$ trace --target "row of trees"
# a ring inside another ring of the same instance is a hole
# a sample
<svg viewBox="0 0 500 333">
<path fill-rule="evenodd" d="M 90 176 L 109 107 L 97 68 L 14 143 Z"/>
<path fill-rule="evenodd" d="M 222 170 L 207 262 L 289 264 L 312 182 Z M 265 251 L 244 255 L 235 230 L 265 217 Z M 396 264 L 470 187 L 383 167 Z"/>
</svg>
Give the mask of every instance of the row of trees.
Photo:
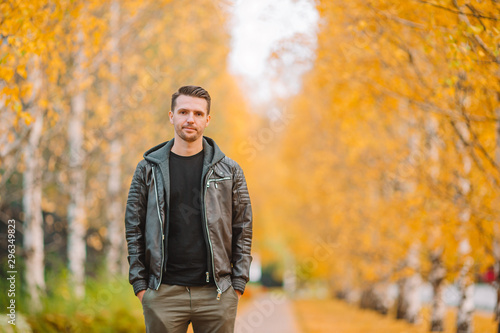
<svg viewBox="0 0 500 333">
<path fill-rule="evenodd" d="M 285 257 L 287 268 L 296 265 L 301 281 L 313 276 L 327 279 L 348 300 L 361 291 L 364 306 L 374 299 L 379 311 L 388 312 L 388 285 L 399 283 L 398 316 L 414 323 L 420 318 L 418 287 L 425 280 L 435 289 L 429 329 L 444 330 L 444 284 L 455 282 L 460 288 L 460 304 L 457 319 L 457 332 L 472 332 L 474 275 L 492 264 L 500 271 L 499 217 L 500 157 L 499 4 L 492 0 L 471 3 L 457 0 L 394 2 L 386 1 L 317 1 L 321 18 L 314 67 L 304 79 L 302 92 L 288 103 L 280 102 L 265 107 L 269 117 L 259 122 L 246 113 L 246 102 L 226 68 L 229 39 L 224 26 L 226 13 L 217 1 L 199 0 L 183 3 L 179 1 L 116 1 L 3 2 L 0 28 L 2 55 L 0 62 L 1 115 L 0 152 L 0 202 L 3 209 L 22 201 L 22 235 L 28 288 L 34 309 L 39 308 L 45 291 L 44 227 L 49 214 L 63 218 L 68 231 L 67 260 L 75 296 L 83 297 L 87 249 L 102 241 L 109 273 L 127 273 L 123 226 L 123 208 L 131 175 L 144 150 L 173 136 L 167 118 L 171 93 L 182 84 L 201 84 L 214 96 L 213 121 L 207 131 L 245 169 L 255 212 L 254 249 L 259 249 L 265 264 Z M 99 231 L 100 239 L 88 235 L 91 228 Z M 296 38 L 288 43 L 301 43 L 301 35 Z"/>
<path fill-rule="evenodd" d="M 379 311 L 388 312 L 388 285 L 398 282 L 397 316 L 413 323 L 421 318 L 418 288 L 424 280 L 431 283 L 434 293 L 430 321 L 430 331 L 443 331 L 445 311 L 444 284 L 456 283 L 460 292 L 456 328 L 457 332 L 472 332 L 473 298 L 475 275 L 493 265 L 500 271 L 500 195 L 500 4 L 495 1 L 474 2 L 457 0 L 400 2 L 377 0 L 372 1 L 319 1 L 317 6 L 322 22 L 318 35 L 317 57 L 313 69 L 304 80 L 302 90 L 285 111 L 292 120 L 274 154 L 278 172 L 272 181 L 287 189 L 283 196 L 271 191 L 263 204 L 262 215 L 278 223 L 267 227 L 266 235 L 282 235 L 284 243 L 288 242 L 298 265 L 299 277 L 317 276 L 328 279 L 341 296 L 351 299 L 355 291 L 361 292 L 362 305 L 375 302 Z M 496 318 L 500 320 L 500 310 L 497 305 Z"/>
<path fill-rule="evenodd" d="M 200 84 L 217 97 L 213 106 L 215 120 L 208 131 L 229 153 L 235 149 L 233 138 L 246 135 L 245 103 L 226 67 L 229 39 L 225 26 L 226 14 L 223 4 L 207 0 L 190 1 L 188 5 L 179 1 L 114 1 L 4 1 L 0 6 L 2 14 L 0 28 L 2 58 L 0 62 L 1 119 L 0 150 L 0 200 L 3 211 L 22 202 L 21 226 L 17 230 L 22 233 L 22 254 L 26 267 L 24 274 L 33 310 L 41 309 L 41 298 L 46 294 L 44 232 L 49 224 L 43 219 L 49 215 L 62 218 L 67 234 L 67 261 L 72 289 L 76 297 L 83 297 L 88 247 L 98 247 L 106 256 L 105 267 L 112 274 L 127 274 L 128 268 L 124 240 L 123 219 L 126 196 L 132 173 L 145 150 L 173 136 L 168 119 L 171 94 L 182 84 Z M 90 227 L 98 231 L 98 238 L 89 236 Z M 3 221 L 13 218 L 4 214 Z"/>
</svg>

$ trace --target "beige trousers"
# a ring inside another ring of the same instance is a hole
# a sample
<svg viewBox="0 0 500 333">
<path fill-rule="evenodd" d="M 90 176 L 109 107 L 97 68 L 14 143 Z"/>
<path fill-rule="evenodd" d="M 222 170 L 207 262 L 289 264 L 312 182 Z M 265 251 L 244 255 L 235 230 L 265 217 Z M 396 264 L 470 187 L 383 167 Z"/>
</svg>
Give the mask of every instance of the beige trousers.
<svg viewBox="0 0 500 333">
<path fill-rule="evenodd" d="M 143 296 L 142 303 L 147 333 L 186 333 L 189 323 L 192 323 L 193 329 L 195 333 L 232 333 L 234 329 L 235 320 L 238 302 L 238 296 L 234 289 L 231 287 L 221 295 L 220 300 L 217 300 L 217 294 L 216 287 L 212 285 L 189 287 L 174 285 L 161 284 L 158 290 L 147 289 Z"/>
</svg>

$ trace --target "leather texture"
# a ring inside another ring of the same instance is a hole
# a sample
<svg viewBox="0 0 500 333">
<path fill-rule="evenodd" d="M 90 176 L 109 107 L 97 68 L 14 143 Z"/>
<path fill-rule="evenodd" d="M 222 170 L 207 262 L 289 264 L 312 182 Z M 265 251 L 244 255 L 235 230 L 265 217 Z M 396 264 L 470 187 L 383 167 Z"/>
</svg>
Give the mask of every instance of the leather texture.
<svg viewBox="0 0 500 333">
<path fill-rule="evenodd" d="M 232 286 L 243 293 L 248 280 L 251 260 L 252 226 L 252 211 L 250 198 L 243 170 L 236 162 L 224 155 L 212 139 L 203 137 L 204 160 L 200 186 L 201 196 L 202 222 L 207 242 L 210 246 L 207 260 L 219 291 L 223 292 Z M 169 186 L 168 159 L 174 138 L 148 150 L 144 155 L 144 159 L 139 162 L 134 173 L 128 195 L 125 218 L 125 232 L 128 249 L 129 279 L 135 294 L 148 288 L 157 290 L 161 283 L 161 278 L 167 259 L 164 255 L 164 244 L 163 235 L 165 230 L 165 239 L 168 239 L 168 218 Z"/>
</svg>

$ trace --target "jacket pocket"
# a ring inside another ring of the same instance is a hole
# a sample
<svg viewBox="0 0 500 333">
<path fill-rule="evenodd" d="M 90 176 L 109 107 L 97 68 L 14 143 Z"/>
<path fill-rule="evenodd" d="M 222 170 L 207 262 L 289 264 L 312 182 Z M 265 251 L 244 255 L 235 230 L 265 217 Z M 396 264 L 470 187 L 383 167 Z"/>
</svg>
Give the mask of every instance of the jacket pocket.
<svg viewBox="0 0 500 333">
<path fill-rule="evenodd" d="M 207 186 L 208 187 L 210 187 L 210 183 L 214 183 L 215 188 L 218 188 L 218 182 L 227 181 L 227 180 L 231 180 L 231 177 L 229 176 L 225 176 L 227 177 L 217 178 L 212 178 L 208 179 Z"/>
</svg>

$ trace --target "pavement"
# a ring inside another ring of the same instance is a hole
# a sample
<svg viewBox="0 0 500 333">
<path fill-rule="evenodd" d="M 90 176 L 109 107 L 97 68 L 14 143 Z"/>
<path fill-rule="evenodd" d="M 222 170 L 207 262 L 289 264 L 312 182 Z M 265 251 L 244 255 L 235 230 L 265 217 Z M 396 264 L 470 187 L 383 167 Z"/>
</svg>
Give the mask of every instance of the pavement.
<svg viewBox="0 0 500 333">
<path fill-rule="evenodd" d="M 292 305 L 290 301 L 283 292 L 276 291 L 261 294 L 252 299 L 249 304 L 238 310 L 236 321 L 235 333 L 251 333 L 255 332 L 264 333 L 300 333 L 299 328 L 294 317 Z"/>
</svg>

